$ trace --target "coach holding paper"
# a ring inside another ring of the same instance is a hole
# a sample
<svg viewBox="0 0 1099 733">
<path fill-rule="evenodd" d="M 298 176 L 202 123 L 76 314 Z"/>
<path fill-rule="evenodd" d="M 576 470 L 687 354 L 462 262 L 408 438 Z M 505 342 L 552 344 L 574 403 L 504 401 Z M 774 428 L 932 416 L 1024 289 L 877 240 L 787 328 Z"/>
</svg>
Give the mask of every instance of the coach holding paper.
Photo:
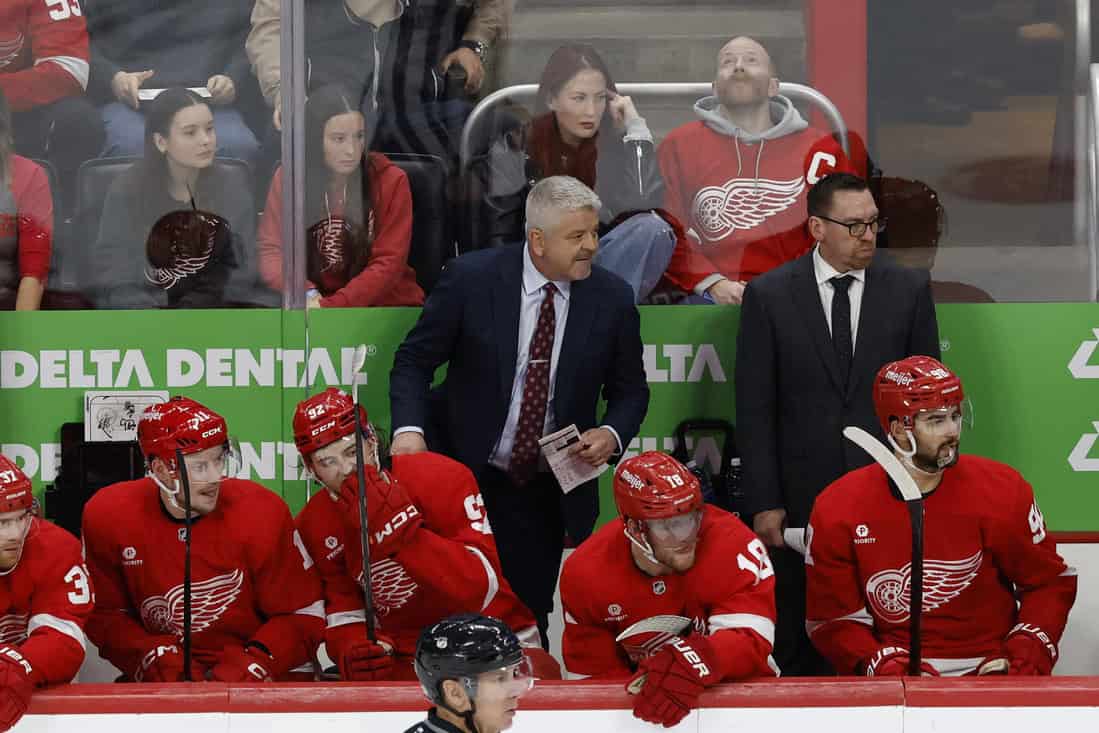
<svg viewBox="0 0 1099 733">
<path fill-rule="evenodd" d="M 784 544 L 783 528 L 806 528 L 816 495 L 844 474 L 871 461 L 862 450 L 842 436 L 844 426 L 857 425 L 884 440 L 872 400 L 873 377 L 883 364 L 912 355 L 939 356 L 938 328 L 927 273 L 895 266 L 884 252 L 875 252 L 876 234 L 886 225 L 864 180 L 848 173 L 833 173 L 820 180 L 807 194 L 808 230 L 817 244 L 806 254 L 749 282 L 744 296 L 738 335 L 735 373 L 737 438 L 742 452 L 744 512 L 752 517 L 753 528 L 768 546 L 776 575 L 777 622 L 773 656 L 785 676 L 825 674 L 829 667 L 811 646 L 805 631 L 805 574 L 802 556 Z"/>
<path fill-rule="evenodd" d="M 565 494 L 539 457 L 538 437 L 575 423 L 581 434 L 579 456 L 595 467 L 619 455 L 635 435 L 647 410 L 649 393 L 642 361 L 639 316 L 631 289 L 623 279 L 591 263 L 598 246 L 600 200 L 592 190 L 572 177 L 556 176 L 543 179 L 531 190 L 526 203 L 526 242 L 522 245 L 476 251 L 451 261 L 424 306 L 421 316 L 396 353 L 390 384 L 394 455 L 428 449 L 423 430 L 430 424 L 440 431 L 438 448 L 470 467 L 478 479 L 507 581 L 537 617 L 544 641 L 566 531 L 577 543 L 590 535 L 599 510 L 596 481 L 589 482 Z M 448 364 L 445 382 L 429 396 L 429 388 L 437 366 Z M 600 391 L 607 402 L 602 420 L 595 420 Z"/>
</svg>

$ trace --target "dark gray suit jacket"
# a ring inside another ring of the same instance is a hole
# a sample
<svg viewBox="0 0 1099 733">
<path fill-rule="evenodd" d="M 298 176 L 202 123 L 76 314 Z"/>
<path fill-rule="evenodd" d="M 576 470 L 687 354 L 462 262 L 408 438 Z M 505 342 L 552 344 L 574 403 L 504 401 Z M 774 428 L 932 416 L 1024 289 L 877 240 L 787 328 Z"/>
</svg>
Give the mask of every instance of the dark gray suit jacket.
<svg viewBox="0 0 1099 733">
<path fill-rule="evenodd" d="M 873 407 L 872 386 L 875 375 L 884 363 L 917 354 L 940 357 L 938 329 L 927 273 L 901 267 L 879 250 L 867 271 L 850 377 L 844 389 L 815 278 L 811 252 L 751 281 L 745 291 L 738 334 L 735 373 L 737 441 L 741 449 L 746 514 L 785 507 L 789 527 L 805 527 L 816 496 L 833 481 L 853 469 L 872 462 L 862 450 L 842 436 L 843 426 L 855 425 L 884 438 Z"/>
</svg>

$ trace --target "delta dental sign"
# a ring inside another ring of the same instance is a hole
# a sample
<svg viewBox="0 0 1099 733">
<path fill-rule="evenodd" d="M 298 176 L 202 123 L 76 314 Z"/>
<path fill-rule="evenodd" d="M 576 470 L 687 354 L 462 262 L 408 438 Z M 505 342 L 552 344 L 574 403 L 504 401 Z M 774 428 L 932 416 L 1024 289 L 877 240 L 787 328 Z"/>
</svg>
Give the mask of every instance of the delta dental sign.
<svg viewBox="0 0 1099 733">
<path fill-rule="evenodd" d="M 133 389 L 209 387 L 269 387 L 300 388 L 321 383 L 328 386 L 350 385 L 353 381 L 354 346 L 339 348 L 335 359 L 327 348 L 299 349 L 267 348 L 212 348 L 201 351 L 189 349 L 169 348 L 163 351 L 164 370 L 154 378 L 143 349 L 42 350 L 35 352 L 16 350 L 0 350 L 0 389 Z"/>
</svg>

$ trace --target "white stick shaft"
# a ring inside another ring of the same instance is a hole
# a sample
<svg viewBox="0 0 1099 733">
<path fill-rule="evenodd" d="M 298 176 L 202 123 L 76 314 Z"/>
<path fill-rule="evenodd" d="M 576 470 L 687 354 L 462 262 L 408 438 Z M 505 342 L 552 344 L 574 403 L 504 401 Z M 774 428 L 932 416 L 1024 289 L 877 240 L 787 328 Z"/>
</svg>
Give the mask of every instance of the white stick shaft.
<svg viewBox="0 0 1099 733">
<path fill-rule="evenodd" d="M 905 501 L 917 501 L 922 499 L 922 494 L 909 472 L 890 449 L 866 431 L 856 426 L 846 426 L 843 431 L 843 435 L 868 453 L 886 472 L 896 485 Z"/>
</svg>

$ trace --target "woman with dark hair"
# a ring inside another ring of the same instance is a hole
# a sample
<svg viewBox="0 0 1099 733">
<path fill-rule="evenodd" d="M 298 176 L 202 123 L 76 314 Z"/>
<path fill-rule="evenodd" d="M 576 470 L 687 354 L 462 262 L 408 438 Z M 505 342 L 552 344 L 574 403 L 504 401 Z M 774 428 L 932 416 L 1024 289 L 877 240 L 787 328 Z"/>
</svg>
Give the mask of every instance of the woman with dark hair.
<svg viewBox="0 0 1099 733">
<path fill-rule="evenodd" d="M 50 263 L 53 221 L 52 198 L 47 174 L 39 165 L 14 153 L 11 110 L 4 95 L 0 90 L 0 310 L 37 310 L 40 306 Z"/>
<path fill-rule="evenodd" d="M 214 165 L 217 141 L 211 109 L 201 97 L 181 87 L 166 90 L 151 102 L 145 115 L 144 156 L 117 179 L 106 196 L 93 258 L 95 302 L 100 308 L 204 308 L 247 303 L 254 294 L 254 268 L 249 261 L 255 229 L 255 207 L 248 188 L 233 183 L 226 171 Z"/>
<path fill-rule="evenodd" d="M 326 86 L 310 94 L 306 104 L 305 220 L 311 223 L 306 235 L 307 307 L 421 306 L 425 297 L 408 262 L 412 225 L 412 196 L 406 174 L 380 153 L 366 153 L 367 129 L 358 102 L 338 86 Z M 258 235 L 260 271 L 265 282 L 272 288 L 282 290 L 282 168 L 273 177 Z"/>
<path fill-rule="evenodd" d="M 595 262 L 619 274 L 631 284 L 639 301 L 649 294 L 662 275 L 675 245 L 675 230 L 656 210 L 663 200 L 663 186 L 651 132 L 630 97 L 620 94 L 606 65 L 597 52 L 589 45 L 569 45 L 558 48 L 548 61 L 541 78 L 536 101 L 536 116 L 528 127 L 512 119 L 477 166 L 486 193 L 483 214 L 488 220 L 490 241 L 494 245 L 524 240 L 524 204 L 531 185 L 544 177 L 559 175 L 573 176 L 595 190 L 602 201 L 600 247 Z"/>
</svg>

